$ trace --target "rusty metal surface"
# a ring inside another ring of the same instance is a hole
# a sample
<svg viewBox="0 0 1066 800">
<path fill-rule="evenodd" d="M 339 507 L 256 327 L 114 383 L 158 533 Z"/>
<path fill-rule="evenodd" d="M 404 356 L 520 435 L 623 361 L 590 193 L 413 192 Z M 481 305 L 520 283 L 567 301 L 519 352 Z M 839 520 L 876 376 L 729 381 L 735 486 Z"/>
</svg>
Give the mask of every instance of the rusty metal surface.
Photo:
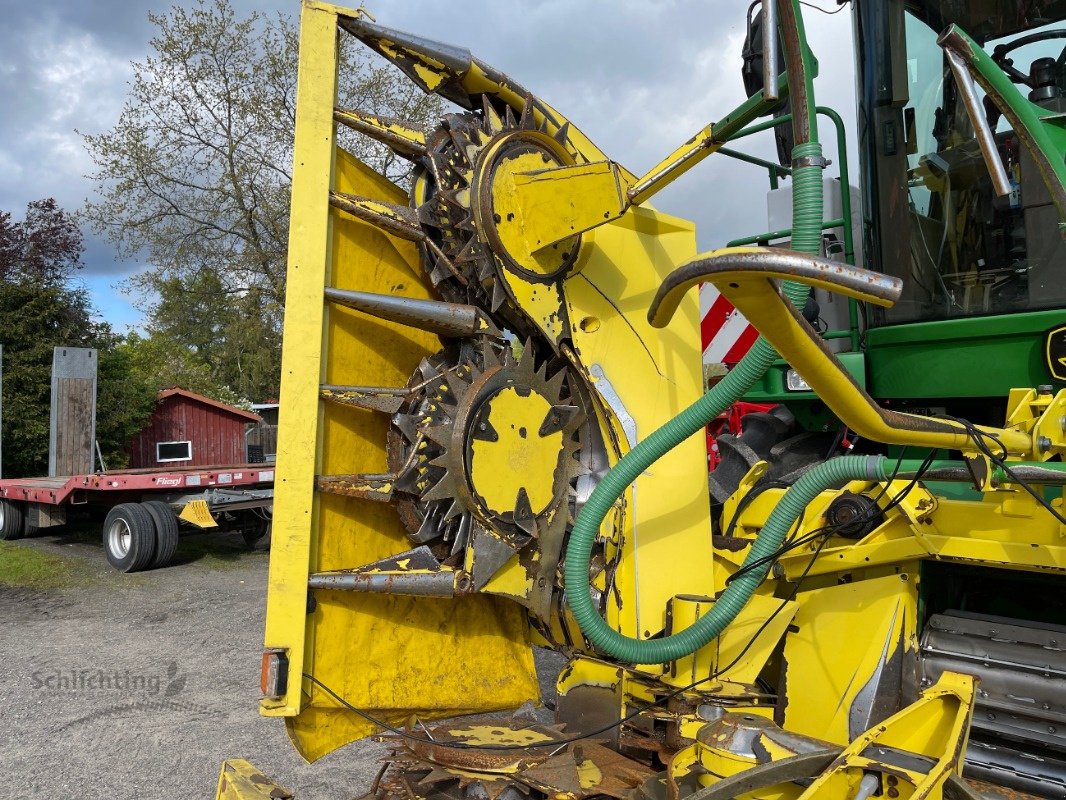
<svg viewBox="0 0 1066 800">
<path fill-rule="evenodd" d="M 420 227 L 416 211 L 408 206 L 402 206 L 360 196 L 330 191 L 330 204 L 359 219 L 374 225 L 399 238 L 417 242 L 425 239 L 425 233 Z"/>
<path fill-rule="evenodd" d="M 698 284 L 709 281 L 714 282 L 715 276 L 725 273 L 742 272 L 755 276 L 797 280 L 805 283 L 820 282 L 831 283 L 836 290 L 859 294 L 865 300 L 890 304 L 898 299 L 902 290 L 901 279 L 808 254 L 776 248 L 734 248 L 694 260 L 671 272 L 664 280 L 649 308 L 648 319 L 651 324 L 658 327 L 666 324 L 672 317 L 685 291 Z"/>
<path fill-rule="evenodd" d="M 428 547 L 422 546 L 355 569 L 316 573 L 309 576 L 308 587 L 314 589 L 333 589 L 415 596 L 449 597 L 469 591 L 471 587 L 469 576 L 460 570 L 441 566 Z"/>
<path fill-rule="evenodd" d="M 793 109 L 807 109 L 812 105 L 808 99 L 804 77 L 806 73 L 803 52 L 807 44 L 799 39 L 799 27 L 801 22 L 797 17 L 799 6 L 789 2 L 777 3 L 780 23 L 779 32 L 789 80 L 789 94 Z M 811 139 L 810 124 L 810 117 L 803 113 L 793 113 L 792 125 L 795 145 L 808 143 Z"/>
<path fill-rule="evenodd" d="M 944 795 L 944 800 L 1046 800 L 1041 796 L 999 786 L 975 779 L 966 778 L 961 782 L 965 784 L 965 789 L 956 782 L 949 781 L 945 786 Z"/>
<path fill-rule="evenodd" d="M 463 304 L 327 288 L 324 293 L 327 300 L 377 317 L 435 333 L 441 336 L 454 338 L 497 333 L 495 328 L 477 307 Z"/>
<path fill-rule="evenodd" d="M 421 741 L 406 740 L 397 751 L 378 788 L 379 797 L 413 800 L 443 800 L 461 797 L 490 800 L 494 798 L 549 797 L 555 800 L 581 800 L 592 797 L 610 797 L 619 800 L 632 800 L 638 787 L 656 778 L 653 770 L 595 741 L 567 742 L 561 727 L 522 723 L 513 718 L 460 725 L 440 725 L 430 729 L 420 728 Z M 460 749 L 450 746 L 457 743 L 483 745 Z"/>
<path fill-rule="evenodd" d="M 312 589 L 329 589 L 381 594 L 427 597 L 450 597 L 467 592 L 470 587 L 469 578 L 460 571 L 444 568 L 422 573 L 392 572 L 371 573 L 359 570 L 344 570 L 311 574 L 308 579 L 308 587 Z"/>
<path fill-rule="evenodd" d="M 563 751 L 535 767 L 524 771 L 519 777 L 522 781 L 552 797 L 583 798 L 594 796 L 603 796 L 626 800 L 631 797 L 633 790 L 654 774 L 650 769 L 596 742 L 587 741 L 570 745 Z"/>
<path fill-rule="evenodd" d="M 709 748 L 725 751 L 756 760 L 761 763 L 773 759 L 763 739 L 769 740 L 776 752 L 783 750 L 796 754 L 824 751 L 833 746 L 832 743 L 788 731 L 780 727 L 770 720 L 754 714 L 726 713 L 719 719 L 703 726 L 697 733 L 697 741 Z"/>
<path fill-rule="evenodd" d="M 368 474 L 332 475 L 315 477 L 315 489 L 321 492 L 383 502 L 387 502 L 392 498 L 393 490 L 396 480 L 396 475 L 389 473 L 384 473 Z"/>
<path fill-rule="evenodd" d="M 410 160 L 418 160 L 426 155 L 424 137 L 421 133 L 408 128 L 402 121 L 393 118 L 352 109 L 335 109 L 333 119 L 355 131 L 368 136 L 384 144 L 398 154 Z"/>
<path fill-rule="evenodd" d="M 325 385 L 321 385 L 320 390 L 320 397 L 327 401 L 390 414 L 396 413 L 400 408 L 408 392 L 407 388 Z"/>
</svg>

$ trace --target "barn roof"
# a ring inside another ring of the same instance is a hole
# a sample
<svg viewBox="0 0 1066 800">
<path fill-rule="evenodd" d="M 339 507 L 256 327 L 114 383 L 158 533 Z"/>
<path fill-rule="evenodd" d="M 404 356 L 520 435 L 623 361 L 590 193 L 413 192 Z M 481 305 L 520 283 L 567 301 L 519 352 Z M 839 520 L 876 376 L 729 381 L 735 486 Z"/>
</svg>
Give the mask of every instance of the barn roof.
<svg viewBox="0 0 1066 800">
<path fill-rule="evenodd" d="M 175 387 L 160 390 L 157 396 L 157 400 L 161 401 L 167 398 L 175 396 L 181 397 L 210 406 L 245 419 L 250 422 L 261 422 L 261 416 L 238 407 L 220 402 L 199 394 Z"/>
</svg>

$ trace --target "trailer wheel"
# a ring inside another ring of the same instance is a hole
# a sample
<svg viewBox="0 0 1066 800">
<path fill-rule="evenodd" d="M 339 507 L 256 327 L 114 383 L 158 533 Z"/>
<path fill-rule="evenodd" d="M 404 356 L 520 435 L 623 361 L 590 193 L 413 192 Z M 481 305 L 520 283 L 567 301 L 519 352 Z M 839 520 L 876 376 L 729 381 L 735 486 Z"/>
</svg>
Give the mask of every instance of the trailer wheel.
<svg viewBox="0 0 1066 800">
<path fill-rule="evenodd" d="M 269 551 L 271 542 L 272 520 L 257 520 L 256 524 L 251 528 L 245 530 L 242 534 L 246 545 L 250 550 L 257 551 Z"/>
<path fill-rule="evenodd" d="M 158 500 L 144 501 L 143 506 L 153 520 L 155 535 L 155 545 L 154 554 L 150 564 L 150 568 L 159 568 L 169 565 L 176 551 L 179 540 L 179 532 L 177 518 L 168 504 Z"/>
<path fill-rule="evenodd" d="M 24 534 L 24 510 L 21 504 L 7 500 L 0 500 L 0 539 L 9 541 L 21 538 Z"/>
<path fill-rule="evenodd" d="M 22 510 L 22 529 L 24 537 L 32 537 L 38 532 L 39 526 L 31 521 L 31 512 L 35 517 L 37 510 L 36 508 L 31 508 L 30 504 L 26 504 Z"/>
<path fill-rule="evenodd" d="M 106 517 L 103 528 L 103 545 L 108 562 L 115 568 L 124 572 L 133 572 L 145 569 L 151 562 L 154 554 L 156 537 L 154 523 L 149 513 L 142 505 L 135 503 L 123 503 L 112 508 Z"/>
</svg>

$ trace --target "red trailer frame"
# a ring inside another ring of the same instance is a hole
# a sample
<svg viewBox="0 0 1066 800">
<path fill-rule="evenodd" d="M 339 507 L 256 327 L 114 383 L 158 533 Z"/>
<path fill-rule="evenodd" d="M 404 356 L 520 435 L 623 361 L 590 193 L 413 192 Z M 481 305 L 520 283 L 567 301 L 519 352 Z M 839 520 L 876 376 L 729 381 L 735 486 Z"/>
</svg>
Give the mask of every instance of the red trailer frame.
<svg viewBox="0 0 1066 800">
<path fill-rule="evenodd" d="M 139 494 L 164 491 L 170 493 L 187 488 L 199 489 L 215 486 L 248 486 L 267 483 L 272 485 L 274 478 L 273 465 L 255 464 L 243 464 L 158 470 L 154 469 L 124 470 L 60 477 L 45 477 L 0 479 L 0 498 L 51 505 L 80 505 L 89 502 L 89 493 L 133 492 Z"/>
<path fill-rule="evenodd" d="M 67 476 L 0 479 L 0 539 L 14 540 L 43 528 L 65 524 L 67 508 L 92 507 L 109 509 L 102 531 L 106 559 L 117 569 L 128 572 L 168 565 L 176 550 L 180 533 L 179 520 L 200 528 L 216 526 L 216 516 L 224 516 L 251 546 L 264 546 L 269 540 L 274 474 L 274 464 L 239 464 L 179 468 L 120 470 Z"/>
</svg>

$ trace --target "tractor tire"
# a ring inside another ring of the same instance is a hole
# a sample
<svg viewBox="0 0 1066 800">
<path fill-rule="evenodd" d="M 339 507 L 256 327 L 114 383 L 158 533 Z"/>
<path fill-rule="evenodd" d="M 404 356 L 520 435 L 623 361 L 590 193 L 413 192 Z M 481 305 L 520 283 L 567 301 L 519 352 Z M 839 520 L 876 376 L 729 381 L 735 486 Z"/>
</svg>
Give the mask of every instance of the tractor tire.
<svg viewBox="0 0 1066 800">
<path fill-rule="evenodd" d="M 157 500 L 143 502 L 144 508 L 152 519 L 155 531 L 155 550 L 149 568 L 153 569 L 167 566 L 171 563 L 177 548 L 179 540 L 179 530 L 177 518 L 168 504 Z"/>
<path fill-rule="evenodd" d="M 136 503 L 123 503 L 112 508 L 105 519 L 103 530 L 103 545 L 108 562 L 116 569 L 125 572 L 135 572 L 145 569 L 152 561 L 155 552 L 156 538 L 155 526 L 152 518 L 143 505 Z"/>
<path fill-rule="evenodd" d="M 25 530 L 24 523 L 24 515 L 25 509 L 21 503 L 5 500 L 0 500 L 0 540 L 9 541 L 22 538 Z"/>
</svg>

